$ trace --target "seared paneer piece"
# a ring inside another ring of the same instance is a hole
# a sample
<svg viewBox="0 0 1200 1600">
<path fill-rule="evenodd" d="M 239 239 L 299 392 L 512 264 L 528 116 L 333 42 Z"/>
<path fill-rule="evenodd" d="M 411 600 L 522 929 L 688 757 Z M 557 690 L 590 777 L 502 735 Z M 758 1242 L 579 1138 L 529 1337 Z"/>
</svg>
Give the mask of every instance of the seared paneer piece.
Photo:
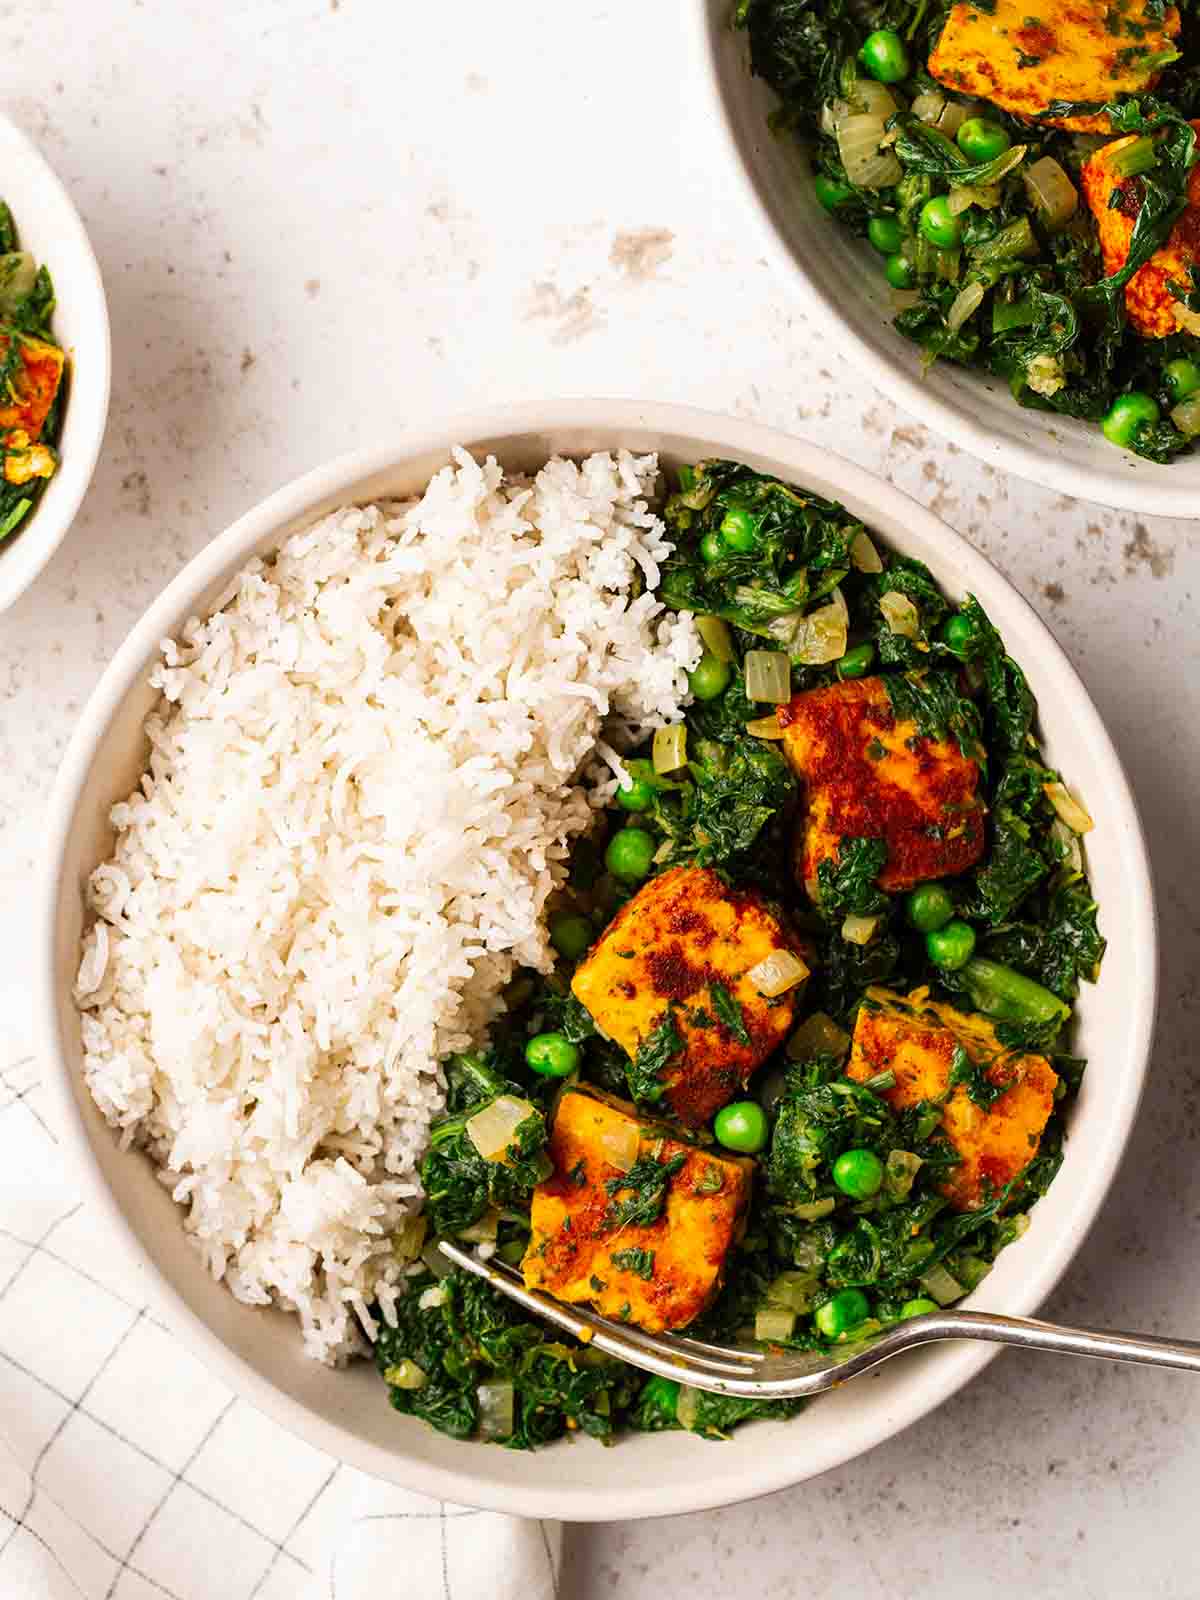
<svg viewBox="0 0 1200 1600">
<path fill-rule="evenodd" d="M 667 1130 L 643 1122 L 632 1105 L 594 1091 L 573 1089 L 562 1095 L 548 1146 L 555 1172 L 534 1190 L 531 1213 L 531 1238 L 523 1263 L 524 1283 L 569 1303 L 590 1303 L 603 1313 L 654 1332 L 685 1327 L 713 1300 L 721 1285 L 726 1254 L 741 1235 L 750 1195 L 752 1162 L 698 1149 L 671 1137 Z"/>
<path fill-rule="evenodd" d="M 1200 164 L 1189 174 L 1187 206 L 1176 221 L 1166 242 L 1135 272 L 1125 288 L 1125 302 L 1130 323 L 1143 337 L 1165 337 L 1184 329 L 1200 335 L 1200 316 L 1187 310 L 1169 291 L 1172 281 L 1185 291 L 1191 288 L 1191 269 L 1200 263 Z M 1096 221 L 1106 275 L 1112 275 L 1126 264 L 1131 237 L 1143 200 L 1143 187 L 1139 177 L 1122 179 L 1113 169 L 1120 154 L 1138 141 L 1136 136 L 1107 143 L 1084 163 L 1080 177 L 1082 191 Z M 1191 123 L 1200 135 L 1200 120 Z"/>
<path fill-rule="evenodd" d="M 785 926 L 753 893 L 728 887 L 713 870 L 682 866 L 652 879 L 623 907 L 575 973 L 571 988 L 602 1032 L 625 1050 L 632 1061 L 627 1073 L 634 1098 L 646 1102 L 664 1100 L 683 1124 L 700 1127 L 740 1091 L 752 1073 L 785 1038 L 792 1026 L 796 988 L 771 996 L 772 984 L 757 970 L 766 958 L 785 951 L 802 964 L 798 979 L 808 975 L 802 947 Z"/>
<path fill-rule="evenodd" d="M 61 383 L 65 359 L 64 352 L 56 346 L 40 339 L 0 329 L 0 362 L 6 370 L 7 389 L 0 399 L 0 433 L 19 429 L 32 443 L 37 441 Z"/>
<path fill-rule="evenodd" d="M 802 782 L 804 814 L 797 843 L 797 874 L 812 899 L 819 899 L 819 867 L 823 861 L 837 862 L 843 838 L 883 839 L 888 851 L 878 882 L 885 890 L 903 890 L 923 881 L 964 872 L 980 858 L 984 847 L 984 808 L 979 795 L 979 765 L 962 753 L 956 740 L 922 735 L 915 722 L 896 716 L 883 678 L 871 677 L 801 692 L 778 710 L 785 755 Z"/>
<path fill-rule="evenodd" d="M 881 1094 L 897 1111 L 925 1102 L 942 1103 L 941 1126 L 961 1159 L 941 1187 L 957 1210 L 973 1210 L 1020 1173 L 1038 1151 L 1041 1136 L 1053 1108 L 1057 1077 L 1044 1057 L 1004 1047 L 988 1019 L 929 1001 L 922 990 L 906 998 L 885 989 L 871 988 L 858 1014 L 847 1073 L 862 1083 L 885 1071 L 895 1074 L 895 1086 Z"/>
<path fill-rule="evenodd" d="M 1033 118 L 1055 101 L 1106 102 L 1154 87 L 1163 67 L 1179 55 L 1174 43 L 1180 32 L 1179 10 L 1152 0 L 995 0 L 986 6 L 963 0 L 953 6 L 929 61 L 929 72 L 948 89 L 987 99 L 1014 115 Z M 1101 112 L 1041 120 L 1047 125 L 1082 132 L 1110 132 L 1109 118 Z"/>
</svg>

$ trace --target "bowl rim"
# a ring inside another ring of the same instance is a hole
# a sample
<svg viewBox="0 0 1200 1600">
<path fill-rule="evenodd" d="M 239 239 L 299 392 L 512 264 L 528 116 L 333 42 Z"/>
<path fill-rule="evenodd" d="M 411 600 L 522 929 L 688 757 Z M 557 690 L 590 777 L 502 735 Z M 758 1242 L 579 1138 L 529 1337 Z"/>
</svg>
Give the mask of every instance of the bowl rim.
<svg viewBox="0 0 1200 1600">
<path fill-rule="evenodd" d="M 1122 912 L 1146 954 L 1142 985 L 1130 995 L 1134 1057 L 1106 1109 L 1108 1144 L 1077 1183 L 1071 1221 L 1034 1261 L 1016 1294 L 1001 1309 L 1020 1315 L 1034 1312 L 1070 1264 L 1101 1208 L 1131 1132 L 1144 1085 L 1157 1003 L 1157 917 L 1144 830 L 1119 756 L 1083 682 L 1044 622 L 998 569 L 960 535 L 892 484 L 813 443 L 759 424 L 690 407 L 625 400 L 572 398 L 491 407 L 406 429 L 386 445 L 342 455 L 294 480 L 249 510 L 195 556 L 148 607 L 111 660 L 80 715 L 55 781 L 35 890 L 34 1027 L 57 1125 L 87 1200 L 97 1207 L 185 1342 L 228 1386 L 294 1434 L 347 1464 L 425 1495 L 521 1516 L 600 1521 L 687 1513 L 756 1498 L 842 1464 L 902 1430 L 944 1402 L 994 1358 L 998 1348 L 983 1345 L 939 1346 L 929 1357 L 930 1366 L 879 1419 L 866 1446 L 811 1443 L 805 1459 L 767 1452 L 735 1489 L 727 1481 L 698 1492 L 694 1484 L 663 1482 L 652 1490 L 615 1484 L 604 1492 L 563 1479 L 551 1497 L 535 1486 L 497 1482 L 478 1472 L 423 1463 L 364 1439 L 342 1424 L 330 1422 L 284 1392 L 227 1346 L 185 1300 L 142 1243 L 100 1169 L 76 1098 L 60 1034 L 55 949 L 65 855 L 82 788 L 115 713 L 164 636 L 181 626 L 193 600 L 260 541 L 338 492 L 404 462 L 461 443 L 576 429 L 612 436 L 612 449 L 634 428 L 721 441 L 730 455 L 793 460 L 795 474 L 833 474 L 844 491 L 935 532 L 967 588 L 979 580 L 1004 587 L 1059 673 L 1072 684 L 1075 714 L 1106 773 L 1109 797 L 1130 859 L 1134 893 Z"/>
<path fill-rule="evenodd" d="M 730 49 L 730 35 L 725 0 L 693 0 L 691 19 L 696 51 L 728 153 L 744 211 L 752 220 L 764 251 L 776 275 L 798 293 L 814 326 L 833 328 L 837 350 L 890 400 L 917 421 L 979 459 L 1043 487 L 1077 499 L 1143 515 L 1200 519 L 1200 486 L 1168 481 L 1170 467 L 1135 478 L 1111 468 L 1080 468 L 1049 447 L 1042 449 L 996 434 L 965 409 L 949 403 L 874 347 L 844 316 L 838 300 L 809 276 L 784 234 L 775 207 L 764 191 L 745 146 L 726 91 L 722 51 Z M 1128 453 L 1108 447 L 1115 463 Z"/>
<path fill-rule="evenodd" d="M 66 350 L 72 366 L 63 435 L 71 434 L 69 450 L 64 452 L 53 481 L 8 552 L 0 543 L 0 613 L 9 608 L 39 576 L 71 528 L 93 477 L 106 430 L 111 387 L 112 348 L 110 320 L 101 270 L 82 219 L 65 185 L 32 139 L 7 116 L 0 112 L 0 147 L 17 153 L 22 163 L 33 173 L 45 196 L 45 210 L 55 213 L 54 227 L 63 240 L 59 262 L 70 254 L 87 302 L 82 309 L 85 324 L 90 325 L 94 347 L 89 347 L 91 414 L 78 412 L 84 395 L 76 395 L 73 348 Z M 46 263 L 59 286 L 58 271 L 52 259 Z M 75 433 L 72 416 L 80 417 L 81 429 Z M 49 506 L 50 489 L 58 490 Z M 20 231 L 23 218 L 16 216 L 17 227 Z"/>
</svg>

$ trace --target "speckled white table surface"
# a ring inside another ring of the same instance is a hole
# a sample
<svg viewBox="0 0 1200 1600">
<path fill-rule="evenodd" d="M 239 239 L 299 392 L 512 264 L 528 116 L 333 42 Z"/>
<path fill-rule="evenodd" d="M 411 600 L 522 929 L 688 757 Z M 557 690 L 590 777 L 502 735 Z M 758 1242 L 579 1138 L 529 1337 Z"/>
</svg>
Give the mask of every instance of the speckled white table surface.
<svg viewBox="0 0 1200 1600">
<path fill-rule="evenodd" d="M 1048 1309 L 1067 1318 L 1200 1334 L 1198 1112 L 1194 1067 L 1200 842 L 1200 638 L 1195 625 L 1200 523 L 1137 519 L 1001 478 L 899 415 L 834 355 L 825 329 L 807 324 L 760 256 L 679 42 L 685 0 L 538 0 L 395 4 L 393 0 L 43 0 L 0 6 L 0 103 L 39 143 L 81 206 L 105 274 L 115 335 L 113 402 L 106 450 L 82 517 L 41 579 L 0 622 L 0 1064 L 28 1054 L 27 890 L 53 770 L 83 702 L 131 623 L 171 575 L 233 517 L 297 472 L 412 421 L 482 402 L 568 392 L 656 396 L 736 412 L 805 434 L 885 475 L 939 512 L 995 559 L 1050 622 L 1087 680 L 1131 770 L 1155 851 L 1164 939 L 1162 1017 L 1148 1095 L 1126 1162 L 1099 1223 Z M 1194 1487 L 1200 1464 L 1200 1385 L 1182 1376 L 1006 1356 L 935 1415 L 856 1463 L 785 1494 L 701 1518 L 568 1530 L 564 1593 L 575 1599 L 728 1594 L 977 1597 L 1017 1587 L 1037 1596 L 1197 1596 Z"/>
</svg>

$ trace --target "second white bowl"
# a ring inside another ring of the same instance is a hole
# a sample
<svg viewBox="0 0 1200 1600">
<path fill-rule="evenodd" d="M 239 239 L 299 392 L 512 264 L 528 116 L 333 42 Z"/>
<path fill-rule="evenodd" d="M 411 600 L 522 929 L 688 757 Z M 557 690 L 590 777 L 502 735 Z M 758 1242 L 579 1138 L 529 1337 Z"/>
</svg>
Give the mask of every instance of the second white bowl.
<svg viewBox="0 0 1200 1600">
<path fill-rule="evenodd" d="M 921 423 L 996 467 L 1069 495 L 1148 515 L 1200 517 L 1200 451 L 1162 466 L 1110 445 L 1096 424 L 1019 407 L 1002 380 L 940 360 L 923 375 L 920 349 L 891 327 L 894 311 L 876 252 L 832 220 L 815 199 L 810 161 L 794 137 L 771 133 L 766 118 L 778 101 L 766 84 L 750 74 L 746 34 L 730 29 L 731 0 L 694 0 L 691 8 L 702 67 L 729 145 L 737 185 L 760 228 L 768 255 L 820 331 L 882 392 Z"/>
</svg>

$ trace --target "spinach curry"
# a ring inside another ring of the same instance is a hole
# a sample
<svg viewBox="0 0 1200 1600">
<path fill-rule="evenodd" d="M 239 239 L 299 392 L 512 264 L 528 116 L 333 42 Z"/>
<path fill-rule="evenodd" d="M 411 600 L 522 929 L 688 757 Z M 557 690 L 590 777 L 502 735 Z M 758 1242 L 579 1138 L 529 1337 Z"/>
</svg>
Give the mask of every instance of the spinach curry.
<svg viewBox="0 0 1200 1600">
<path fill-rule="evenodd" d="M 1193 0 L 921 0 L 738 0 L 733 21 L 748 34 L 751 70 L 769 83 L 781 101 L 771 120 L 780 136 L 800 138 L 811 153 L 816 198 L 838 223 L 871 243 L 895 304 L 894 327 L 921 347 L 925 366 L 942 358 L 1004 378 L 1019 404 L 1096 422 L 1111 442 L 1161 464 L 1191 447 L 1200 435 L 1200 182 L 1196 135 L 1200 128 L 1200 4 Z"/>
<path fill-rule="evenodd" d="M 592 836 L 579 843 L 549 932 L 558 960 L 551 975 L 521 974 L 488 1048 L 449 1061 L 447 1106 L 421 1167 L 427 1207 L 395 1245 L 411 1268 L 391 1327 L 383 1316 L 375 1356 L 395 1407 L 452 1434 L 528 1449 L 576 1430 L 607 1440 L 623 1429 L 685 1429 L 717 1439 L 748 1418 L 790 1415 L 799 1405 L 717 1397 L 642 1374 L 533 1322 L 471 1275 L 444 1271 L 435 1236 L 469 1241 L 523 1269 L 527 1283 L 653 1330 L 687 1327 L 710 1339 L 810 1348 L 856 1339 L 972 1291 L 1002 1248 L 1020 1235 L 1061 1163 L 1065 1117 L 1084 1068 L 1065 1043 L 1080 980 L 1095 980 L 1104 949 L 1079 843 L 1091 820 L 1039 752 L 1031 689 L 976 599 L 950 602 L 921 563 L 885 550 L 841 506 L 724 460 L 684 468 L 663 513 L 677 548 L 663 569 L 660 598 L 695 615 L 705 646 L 685 720 L 627 759 L 628 776 Z"/>
<path fill-rule="evenodd" d="M 55 302 L 53 285 L 47 269 L 19 247 L 14 220 L 8 207 L 0 200 L 0 464 L 0 542 L 10 536 L 28 516 L 57 467 L 62 408 L 65 353 L 53 340 L 50 325 Z"/>
</svg>

